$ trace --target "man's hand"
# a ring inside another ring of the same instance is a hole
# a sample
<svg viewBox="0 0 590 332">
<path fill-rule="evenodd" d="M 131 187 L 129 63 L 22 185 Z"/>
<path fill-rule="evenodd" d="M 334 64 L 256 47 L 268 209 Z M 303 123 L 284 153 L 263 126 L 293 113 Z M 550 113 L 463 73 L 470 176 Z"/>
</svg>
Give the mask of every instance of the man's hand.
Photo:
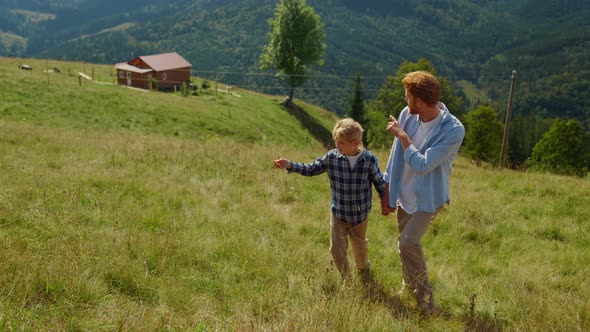
<svg viewBox="0 0 590 332">
<path fill-rule="evenodd" d="M 390 119 L 386 128 L 387 131 L 393 135 L 397 137 L 402 133 L 404 132 L 396 118 L 391 115 L 389 115 Z"/>
<path fill-rule="evenodd" d="M 389 122 L 386 128 L 387 131 L 399 139 L 400 142 L 404 151 L 412 144 L 412 142 L 408 135 L 406 133 L 401 127 L 399 123 L 396 118 L 391 115 L 389 115 L 391 121 Z"/>
<path fill-rule="evenodd" d="M 393 208 L 389 207 L 389 198 L 384 196 L 382 200 L 381 201 L 381 211 L 382 215 L 386 216 L 390 214 L 391 213 L 396 211 L 396 208 Z"/>
</svg>

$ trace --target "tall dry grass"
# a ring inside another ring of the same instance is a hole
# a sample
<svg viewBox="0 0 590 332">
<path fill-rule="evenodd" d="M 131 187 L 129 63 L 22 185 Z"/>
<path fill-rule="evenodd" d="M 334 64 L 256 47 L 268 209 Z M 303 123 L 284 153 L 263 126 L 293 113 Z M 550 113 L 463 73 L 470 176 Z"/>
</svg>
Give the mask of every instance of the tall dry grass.
<svg viewBox="0 0 590 332">
<path fill-rule="evenodd" d="M 41 80 L 18 76 L 17 85 L 7 90 L 7 76 L 0 77 L 0 330 L 269 330 L 332 331 L 353 330 L 584 331 L 590 325 L 588 281 L 589 181 L 584 179 L 476 167 L 461 157 L 456 161 L 452 181 L 452 201 L 428 231 L 424 246 L 436 299 L 444 314 L 421 319 L 411 298 L 394 295 L 402 280 L 397 252 L 395 220 L 372 211 L 368 233 L 370 258 L 373 264 L 373 281 L 368 287 L 358 281 L 342 284 L 329 262 L 329 185 L 326 176 L 307 178 L 273 169 L 271 160 L 281 157 L 310 162 L 325 151 L 273 97 L 243 93 L 243 99 L 183 97 L 158 94 L 137 95 L 104 85 L 67 88 L 67 77 L 59 88 L 45 91 Z M 308 110 L 317 123 L 331 122 L 324 112 Z M 56 98 L 86 97 L 86 104 L 52 99 Z M 376 151 L 383 169 L 388 151 Z M 9 66 L 0 66 L 4 73 L 10 73 Z M 190 122 L 199 117 L 200 125 Z"/>
</svg>

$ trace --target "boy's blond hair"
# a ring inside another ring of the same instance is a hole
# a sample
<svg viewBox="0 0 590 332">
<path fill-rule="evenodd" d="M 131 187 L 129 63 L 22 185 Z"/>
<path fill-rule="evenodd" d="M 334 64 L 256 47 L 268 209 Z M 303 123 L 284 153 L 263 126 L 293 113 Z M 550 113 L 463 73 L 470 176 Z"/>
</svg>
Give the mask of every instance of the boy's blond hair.
<svg viewBox="0 0 590 332">
<path fill-rule="evenodd" d="M 340 120 L 336 123 L 332 133 L 334 141 L 341 138 L 345 139 L 350 142 L 357 139 L 362 145 L 362 137 L 364 130 L 360 124 L 351 118 L 347 118 Z"/>
</svg>

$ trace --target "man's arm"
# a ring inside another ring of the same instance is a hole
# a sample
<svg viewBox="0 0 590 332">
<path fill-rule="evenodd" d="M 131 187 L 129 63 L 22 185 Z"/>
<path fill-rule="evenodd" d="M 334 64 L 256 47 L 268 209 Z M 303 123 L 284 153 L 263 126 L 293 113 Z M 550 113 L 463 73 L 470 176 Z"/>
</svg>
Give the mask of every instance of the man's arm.
<svg viewBox="0 0 590 332">
<path fill-rule="evenodd" d="M 462 143 L 464 135 L 464 127 L 460 126 L 457 126 L 445 134 L 444 138 L 437 142 L 432 146 L 427 148 L 424 154 L 418 151 L 413 145 L 404 151 L 404 159 L 409 166 L 419 175 L 423 175 L 428 173 L 452 156 L 457 154 Z"/>
</svg>

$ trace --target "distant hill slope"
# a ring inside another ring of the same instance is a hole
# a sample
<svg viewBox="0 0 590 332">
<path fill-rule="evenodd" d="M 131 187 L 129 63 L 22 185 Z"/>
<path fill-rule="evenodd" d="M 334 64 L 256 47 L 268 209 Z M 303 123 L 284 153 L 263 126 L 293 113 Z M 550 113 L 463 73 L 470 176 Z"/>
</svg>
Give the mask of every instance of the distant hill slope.
<svg viewBox="0 0 590 332">
<path fill-rule="evenodd" d="M 373 97 L 386 76 L 393 74 L 402 61 L 416 61 L 420 56 L 431 60 L 442 75 L 452 82 L 469 81 L 502 113 L 506 107 L 511 70 L 518 69 L 518 93 L 515 103 L 515 114 L 540 114 L 546 117 L 573 117 L 587 123 L 590 102 L 588 73 L 589 61 L 590 8 L 585 0 L 540 2 L 531 0 L 501 1 L 473 0 L 416 1 L 354 0 L 309 1 L 325 23 L 327 48 L 325 66 L 312 73 L 313 77 L 296 95 L 341 114 L 347 106 L 346 97 L 352 93 L 352 78 L 357 72 L 365 76 L 366 96 Z M 127 60 L 135 56 L 176 50 L 193 63 L 196 74 L 254 90 L 284 95 L 285 87 L 269 73 L 259 73 L 257 62 L 268 30 L 267 20 L 272 17 L 276 0 L 219 1 L 167 1 L 157 0 L 135 1 L 45 1 L 10 2 L 4 6 L 55 14 L 57 19 L 34 22 L 10 11 L 3 11 L 1 30 L 27 38 L 26 50 L 21 43 L 10 43 L 14 54 L 112 63 Z M 0 52 L 9 52 L 7 45 Z"/>
<path fill-rule="evenodd" d="M 0 57 L 0 120 L 30 123 L 36 126 L 66 128 L 87 128 L 91 130 L 130 130 L 142 133 L 203 140 L 231 139 L 243 142 L 283 144 L 300 147 L 330 145 L 329 134 L 337 118 L 336 114 L 298 100 L 301 107 L 297 113 L 285 109 L 280 105 L 282 98 L 233 88 L 234 95 L 225 94 L 226 86 L 211 82 L 211 88 L 183 97 L 180 91 L 176 93 L 148 92 L 112 85 L 115 72 L 113 66 L 45 60 L 8 58 Z M 17 66 L 24 63 L 32 66 L 34 70 L 20 70 Z M 83 73 L 94 78 L 94 82 L 80 78 L 78 73 Z M 47 73 L 45 68 L 58 68 L 60 72 Z M 195 78 L 195 83 L 201 84 L 202 80 Z M 220 91 L 215 93 L 216 85 Z"/>
</svg>

